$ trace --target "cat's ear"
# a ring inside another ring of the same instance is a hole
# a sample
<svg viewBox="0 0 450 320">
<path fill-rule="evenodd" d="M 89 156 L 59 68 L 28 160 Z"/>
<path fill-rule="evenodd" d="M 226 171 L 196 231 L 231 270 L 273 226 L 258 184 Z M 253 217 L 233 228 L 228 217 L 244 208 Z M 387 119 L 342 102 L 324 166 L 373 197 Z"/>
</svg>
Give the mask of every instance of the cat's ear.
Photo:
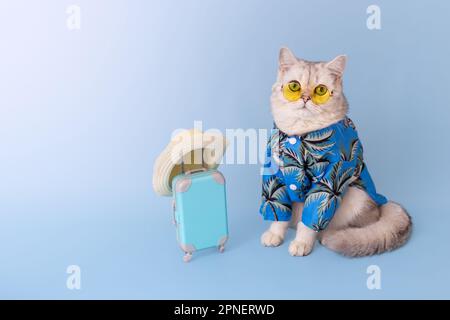
<svg viewBox="0 0 450 320">
<path fill-rule="evenodd" d="M 295 56 L 289 48 L 285 47 L 284 47 L 280 49 L 279 56 L 279 69 L 280 71 L 284 71 L 288 69 L 293 65 L 298 62 L 297 58 Z"/>
<path fill-rule="evenodd" d="M 342 77 L 346 64 L 347 57 L 344 55 L 339 55 L 334 59 L 326 64 L 326 67 L 338 76 L 341 77 Z"/>
</svg>

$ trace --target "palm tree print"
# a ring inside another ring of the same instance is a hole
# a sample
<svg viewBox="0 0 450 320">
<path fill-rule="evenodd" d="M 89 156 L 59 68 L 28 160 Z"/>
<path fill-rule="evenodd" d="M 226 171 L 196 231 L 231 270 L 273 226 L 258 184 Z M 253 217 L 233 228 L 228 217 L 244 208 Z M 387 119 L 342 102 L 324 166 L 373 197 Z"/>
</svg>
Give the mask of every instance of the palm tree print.
<svg viewBox="0 0 450 320">
<path fill-rule="evenodd" d="M 321 178 L 330 162 L 324 158 L 316 159 L 315 160 L 312 156 L 308 155 L 305 160 L 306 166 L 306 172 L 308 177 L 313 183 L 317 182 Z"/>
<path fill-rule="evenodd" d="M 276 221 L 280 220 L 277 213 L 284 213 L 289 214 L 291 211 L 291 205 L 287 199 L 286 186 L 280 182 L 280 180 L 275 176 L 271 176 L 267 181 L 263 182 L 263 189 L 262 193 L 263 199 L 263 203 L 261 211 L 266 215 L 268 206 L 271 209 Z"/>
<path fill-rule="evenodd" d="M 326 219 L 322 213 L 319 217 L 318 222 L 312 224 L 312 229 L 317 232 L 324 230 L 328 225 L 330 221 L 330 219 Z"/>
<path fill-rule="evenodd" d="M 357 178 L 349 185 L 357 187 L 361 189 L 366 190 L 366 184 L 364 180 L 360 178 L 361 174 L 366 167 L 365 162 L 364 164 L 363 158 L 362 147 L 360 152 L 357 157 L 357 162 L 354 175 Z"/>
<path fill-rule="evenodd" d="M 343 147 L 340 148 L 340 159 L 343 161 L 352 161 L 356 159 L 363 152 L 360 152 L 360 144 L 359 139 L 355 138 L 350 140 L 350 147 L 348 151 Z"/>
<path fill-rule="evenodd" d="M 305 206 L 309 206 L 313 202 L 319 202 L 317 207 L 319 222 L 321 217 L 329 208 L 334 209 L 338 206 L 347 187 L 353 180 L 353 176 L 354 168 L 342 169 L 342 162 L 340 161 L 332 166 L 330 174 L 318 181 L 310 191 L 306 199 Z"/>
<path fill-rule="evenodd" d="M 284 162 L 283 162 L 282 171 L 284 175 L 288 175 L 292 174 L 295 175 L 297 181 L 301 182 L 304 181 L 307 168 L 307 164 L 301 154 L 291 149 L 286 149 L 283 153 Z"/>
<path fill-rule="evenodd" d="M 303 136 L 302 141 L 302 145 L 304 148 L 304 153 L 305 157 L 308 154 L 317 159 L 322 157 L 326 152 L 331 150 L 335 143 L 332 138 L 334 131 L 332 128 L 327 130 L 321 130 L 312 132 L 307 134 Z"/>
<path fill-rule="evenodd" d="M 360 150 L 360 151 L 357 156 L 357 161 L 355 173 L 355 176 L 359 177 L 364 169 L 365 169 L 365 164 L 363 158 L 362 146 Z"/>
<path fill-rule="evenodd" d="M 282 166 L 283 164 L 281 153 L 282 147 L 287 139 L 288 135 L 278 129 L 274 129 L 273 134 L 271 135 L 269 143 L 272 156 L 275 161 L 276 165 Z"/>
</svg>

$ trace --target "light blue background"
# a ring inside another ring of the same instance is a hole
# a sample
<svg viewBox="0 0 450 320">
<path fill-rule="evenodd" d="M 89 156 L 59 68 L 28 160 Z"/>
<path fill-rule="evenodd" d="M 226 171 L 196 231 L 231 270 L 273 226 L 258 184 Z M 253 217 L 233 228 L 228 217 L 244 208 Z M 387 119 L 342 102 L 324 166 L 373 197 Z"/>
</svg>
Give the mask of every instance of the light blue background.
<svg viewBox="0 0 450 320">
<path fill-rule="evenodd" d="M 446 1 L 246 1 L 231 0 L 145 1 L 77 1 L 83 12 L 80 32 L 66 29 L 66 7 L 74 1 L 1 1 L 0 15 L 0 298 L 264 298 L 268 299 L 353 298 L 450 298 L 450 231 L 449 191 L 450 51 L 448 40 L 450 3 Z M 258 215 L 260 184 L 259 165 L 229 165 L 221 168 L 228 181 L 229 223 L 231 238 L 225 255 L 210 251 L 199 253 L 190 264 L 183 264 L 172 224 L 170 199 L 158 197 L 151 188 L 153 162 L 176 128 L 192 128 L 194 120 L 202 120 L 205 128 L 270 128 L 269 93 L 275 77 L 278 49 L 285 44 L 292 48 L 298 56 L 314 60 L 330 59 L 344 52 L 349 58 L 345 78 L 345 90 L 365 148 L 365 157 L 380 192 L 406 206 L 415 221 L 414 235 L 406 247 L 384 255 L 358 259 L 346 259 L 318 245 L 308 258 L 291 258 L 287 251 L 293 232 L 282 247 L 270 250 L 259 245 L 259 236 L 267 226 Z M 366 7 L 374 2 L 381 7 L 382 30 L 371 31 L 366 28 Z M 66 289 L 66 266 L 74 264 L 81 266 L 82 290 Z M 382 269 L 382 290 L 368 290 L 366 268 L 374 263 Z"/>
</svg>

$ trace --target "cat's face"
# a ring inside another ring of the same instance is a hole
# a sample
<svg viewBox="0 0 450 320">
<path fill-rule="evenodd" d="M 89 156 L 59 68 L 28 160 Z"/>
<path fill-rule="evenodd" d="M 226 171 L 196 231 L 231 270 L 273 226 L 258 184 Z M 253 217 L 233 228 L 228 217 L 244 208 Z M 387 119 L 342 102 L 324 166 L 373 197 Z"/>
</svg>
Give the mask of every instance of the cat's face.
<svg viewBox="0 0 450 320">
<path fill-rule="evenodd" d="M 348 106 L 342 89 L 342 77 L 346 60 L 346 56 L 340 56 L 329 62 L 313 62 L 297 59 L 289 49 L 283 47 L 280 51 L 278 76 L 276 83 L 272 86 L 271 106 L 273 117 L 278 128 L 289 135 L 300 135 L 323 128 L 344 118 L 347 112 Z"/>
</svg>

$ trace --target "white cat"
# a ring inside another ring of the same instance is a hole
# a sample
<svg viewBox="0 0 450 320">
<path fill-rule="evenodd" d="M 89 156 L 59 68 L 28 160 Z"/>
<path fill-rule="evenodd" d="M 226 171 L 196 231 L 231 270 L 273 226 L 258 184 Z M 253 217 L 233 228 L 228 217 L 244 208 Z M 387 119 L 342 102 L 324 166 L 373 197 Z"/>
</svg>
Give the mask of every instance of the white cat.
<svg viewBox="0 0 450 320">
<path fill-rule="evenodd" d="M 329 62 L 311 62 L 296 58 L 288 48 L 282 48 L 280 52 L 278 77 L 272 88 L 271 108 L 275 124 L 281 133 L 276 139 L 281 139 L 280 149 L 287 154 L 281 162 L 281 174 L 265 179 L 263 186 L 263 202 L 261 209 L 266 219 L 275 220 L 261 238 L 263 246 L 279 246 L 283 241 L 289 226 L 297 228 L 295 239 L 290 243 L 289 253 L 294 256 L 306 256 L 312 251 L 316 238 L 328 248 L 347 256 L 362 256 L 376 254 L 397 248 L 406 242 L 412 230 L 412 223 L 409 215 L 401 206 L 377 194 L 362 157 L 362 146 L 357 138 L 354 124 L 347 118 L 348 104 L 343 92 L 342 77 L 346 62 L 346 56 L 340 56 Z M 349 154 L 342 150 L 346 143 L 346 130 L 355 135 L 349 144 Z M 300 183 L 294 182 L 288 177 L 293 171 Z M 339 184 L 338 189 L 327 192 L 327 186 L 332 186 Z M 307 144 L 309 139 L 313 143 L 309 150 Z M 283 149 L 283 145 L 287 145 L 288 149 Z"/>
</svg>

